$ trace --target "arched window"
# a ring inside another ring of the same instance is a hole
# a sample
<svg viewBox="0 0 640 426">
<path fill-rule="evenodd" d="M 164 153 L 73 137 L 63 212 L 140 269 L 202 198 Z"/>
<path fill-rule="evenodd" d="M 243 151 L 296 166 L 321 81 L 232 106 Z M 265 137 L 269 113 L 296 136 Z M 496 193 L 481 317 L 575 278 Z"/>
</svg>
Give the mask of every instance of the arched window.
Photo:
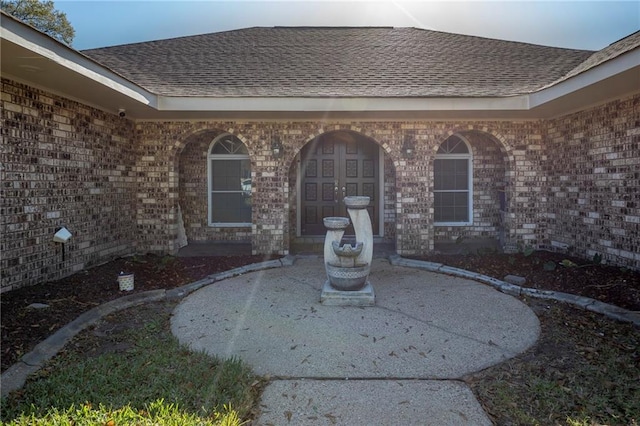
<svg viewBox="0 0 640 426">
<path fill-rule="evenodd" d="M 444 225 L 457 226 L 468 225 L 472 223 L 472 164 L 471 150 L 465 140 L 453 134 L 441 144 L 436 154 L 434 164 L 434 221 L 436 225 Z"/>
<path fill-rule="evenodd" d="M 214 139 L 209 147 L 208 162 L 209 215 L 209 225 L 221 227 L 242 226 L 251 226 L 251 208 L 252 202 L 251 183 L 251 166 L 247 148 L 237 137 L 230 134 L 223 134 Z"/>
</svg>

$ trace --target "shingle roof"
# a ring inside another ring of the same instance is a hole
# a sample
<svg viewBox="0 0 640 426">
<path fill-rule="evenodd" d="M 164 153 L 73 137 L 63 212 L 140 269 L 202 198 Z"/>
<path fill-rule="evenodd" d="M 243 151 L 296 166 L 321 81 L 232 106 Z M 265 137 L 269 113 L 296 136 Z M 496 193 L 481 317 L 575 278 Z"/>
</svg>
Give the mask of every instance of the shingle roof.
<svg viewBox="0 0 640 426">
<path fill-rule="evenodd" d="M 560 79 L 592 55 L 591 51 L 566 49 L 410 28 L 364 27 L 258 27 L 245 29 L 88 50 L 81 52 L 153 93 L 168 96 L 258 97 L 463 97 L 508 96 L 529 93 Z"/>
<path fill-rule="evenodd" d="M 640 47 L 640 30 L 624 38 L 613 43 L 603 49 L 593 53 L 593 54 L 557 81 L 550 83 L 553 84 L 568 79 L 610 60 L 639 47 Z"/>
</svg>

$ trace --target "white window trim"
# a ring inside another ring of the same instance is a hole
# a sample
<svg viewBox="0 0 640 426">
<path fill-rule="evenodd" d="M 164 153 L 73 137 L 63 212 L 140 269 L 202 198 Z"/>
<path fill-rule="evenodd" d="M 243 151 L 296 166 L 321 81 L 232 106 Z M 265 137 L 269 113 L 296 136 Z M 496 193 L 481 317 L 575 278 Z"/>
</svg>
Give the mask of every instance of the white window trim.
<svg viewBox="0 0 640 426">
<path fill-rule="evenodd" d="M 446 226 L 455 227 L 468 226 L 473 225 L 473 156 L 471 147 L 466 139 L 459 135 L 454 135 L 463 141 L 467 147 L 468 153 L 464 154 L 435 154 L 434 163 L 436 159 L 466 159 L 468 168 L 468 190 L 459 190 L 437 191 L 440 192 L 468 192 L 468 216 L 469 220 L 465 222 L 438 222 L 434 221 L 434 226 L 440 226 L 444 227 Z M 437 192 L 434 188 L 434 194 Z M 435 180 L 435 172 L 434 174 L 434 182 Z"/>
<path fill-rule="evenodd" d="M 221 228 L 250 228 L 253 224 L 249 222 L 239 222 L 235 223 L 231 222 L 212 222 L 212 195 L 213 191 L 211 186 L 212 174 L 212 161 L 223 160 L 246 160 L 251 158 L 247 155 L 229 154 L 211 154 L 211 151 L 214 145 L 223 137 L 229 136 L 225 133 L 215 138 L 210 144 L 207 153 L 207 186 L 208 202 L 207 206 L 208 222 L 208 227 Z M 228 191 L 232 193 L 237 191 Z"/>
</svg>

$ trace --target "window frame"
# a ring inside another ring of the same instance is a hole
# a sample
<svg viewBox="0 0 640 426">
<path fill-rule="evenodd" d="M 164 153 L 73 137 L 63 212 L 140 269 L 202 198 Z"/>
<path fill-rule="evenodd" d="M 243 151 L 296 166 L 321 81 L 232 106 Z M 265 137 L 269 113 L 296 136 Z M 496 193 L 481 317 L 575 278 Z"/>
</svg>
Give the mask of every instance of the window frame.
<svg viewBox="0 0 640 426">
<path fill-rule="evenodd" d="M 438 150 L 449 138 L 454 137 L 460 140 L 466 145 L 467 153 L 456 153 L 438 154 L 437 151 L 433 161 L 434 167 L 433 195 L 434 199 L 433 203 L 434 207 L 434 226 L 468 226 L 473 225 L 473 156 L 471 146 L 467 140 L 459 135 L 452 135 L 444 141 L 438 146 Z M 436 184 L 435 161 L 440 160 L 459 160 L 463 159 L 467 161 L 467 190 L 435 190 Z M 468 193 L 467 204 L 467 209 L 468 221 L 435 221 L 435 195 L 437 193 Z"/>
<path fill-rule="evenodd" d="M 235 161 L 248 160 L 250 165 L 250 156 L 247 154 L 212 154 L 212 150 L 217 143 L 230 136 L 246 147 L 246 145 L 236 136 L 229 133 L 224 133 L 213 139 L 209 146 L 207 153 L 207 204 L 208 226 L 216 228 L 243 228 L 252 226 L 252 222 L 214 222 L 213 219 L 214 208 L 213 203 L 213 193 L 242 193 L 242 189 L 235 191 L 214 191 L 212 187 L 213 161 Z M 250 175 L 253 179 L 252 171 L 250 166 Z M 253 195 L 253 186 L 251 189 L 251 198 Z M 250 209 L 253 210 L 253 205 Z"/>
</svg>

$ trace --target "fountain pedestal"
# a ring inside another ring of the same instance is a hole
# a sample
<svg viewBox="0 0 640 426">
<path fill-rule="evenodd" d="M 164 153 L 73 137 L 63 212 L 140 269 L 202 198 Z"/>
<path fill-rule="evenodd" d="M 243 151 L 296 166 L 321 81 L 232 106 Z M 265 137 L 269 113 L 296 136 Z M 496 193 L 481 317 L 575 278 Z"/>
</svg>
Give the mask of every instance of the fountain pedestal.
<svg viewBox="0 0 640 426">
<path fill-rule="evenodd" d="M 355 230 L 355 244 L 341 244 L 345 229 L 349 226 L 350 222 L 349 218 L 337 217 L 328 217 L 323 219 L 327 231 L 324 247 L 324 260 L 327 277 L 321 295 L 321 303 L 327 305 L 352 306 L 371 306 L 375 304 L 375 296 L 373 288 L 368 281 L 373 253 L 373 238 L 371 222 L 366 208 L 369 203 L 369 197 L 345 197 L 344 201 Z"/>
<path fill-rule="evenodd" d="M 321 295 L 321 304 L 329 306 L 375 306 L 375 293 L 372 285 L 368 281 L 360 290 L 354 291 L 345 291 L 337 290 L 331 286 L 330 282 L 327 280 L 323 287 Z"/>
</svg>

